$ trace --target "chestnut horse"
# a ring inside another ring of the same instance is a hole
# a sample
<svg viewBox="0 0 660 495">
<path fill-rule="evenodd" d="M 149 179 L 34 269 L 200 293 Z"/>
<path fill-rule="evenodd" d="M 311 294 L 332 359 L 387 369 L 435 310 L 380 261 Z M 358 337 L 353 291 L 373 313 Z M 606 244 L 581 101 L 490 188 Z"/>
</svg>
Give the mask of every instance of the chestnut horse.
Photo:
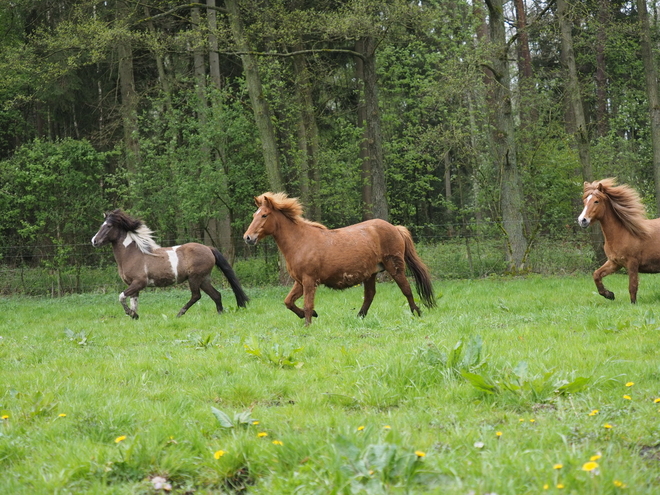
<svg viewBox="0 0 660 495">
<path fill-rule="evenodd" d="M 629 291 L 631 303 L 636 303 L 639 273 L 660 273 L 660 219 L 648 219 L 638 193 L 627 185 L 617 185 L 616 179 L 609 178 L 589 183 L 585 181 L 583 198 L 584 208 L 578 219 L 579 225 L 586 228 L 594 221 L 600 221 L 605 240 L 604 249 L 608 260 L 592 274 L 599 294 L 610 300 L 615 298 L 614 293 L 606 289 L 602 282 L 602 278 L 625 267 L 629 277 Z"/>
<path fill-rule="evenodd" d="M 284 300 L 286 306 L 309 325 L 312 318 L 318 316 L 314 308 L 314 298 L 317 285 L 322 284 L 334 289 L 343 289 L 364 283 L 364 300 L 358 316 L 365 317 L 376 293 L 376 274 L 384 269 L 392 276 L 407 299 L 413 314 L 422 314 L 415 302 L 405 272 L 407 264 L 414 277 L 419 294 L 425 307 L 433 307 L 435 303 L 429 271 L 417 254 L 410 233 L 405 227 L 392 225 L 384 220 L 376 219 L 346 227 L 332 230 L 320 224 L 302 218 L 303 208 L 296 198 L 289 198 L 285 193 L 268 193 L 255 198 L 257 209 L 253 216 L 253 220 L 244 235 L 246 243 L 253 245 L 266 236 L 272 235 L 286 261 L 287 270 L 296 283 Z M 294 302 L 304 295 L 304 309 L 300 309 Z"/>
<path fill-rule="evenodd" d="M 230 265 L 217 249 L 196 243 L 189 243 L 178 246 L 163 248 L 156 244 L 152 237 L 152 231 L 139 220 L 132 218 L 122 211 L 118 209 L 105 214 L 105 220 L 91 242 L 96 248 L 111 242 L 120 277 L 129 287 L 119 295 L 119 301 L 128 315 L 137 320 L 137 312 L 139 292 L 147 286 L 162 287 L 184 282 L 188 280 L 192 298 L 182 307 L 177 316 L 181 316 L 196 302 L 201 298 L 200 289 L 207 293 L 215 302 L 218 314 L 223 311 L 220 293 L 211 285 L 210 273 L 216 264 L 227 278 L 236 298 L 238 306 L 245 307 L 248 299 Z M 130 298 L 130 307 L 125 303 L 126 298 Z"/>
</svg>

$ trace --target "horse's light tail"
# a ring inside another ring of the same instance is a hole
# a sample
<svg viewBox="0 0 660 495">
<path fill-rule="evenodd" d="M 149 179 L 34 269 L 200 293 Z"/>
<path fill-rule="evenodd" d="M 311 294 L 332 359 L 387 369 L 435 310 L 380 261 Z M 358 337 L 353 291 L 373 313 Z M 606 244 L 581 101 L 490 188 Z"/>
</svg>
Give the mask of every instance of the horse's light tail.
<svg viewBox="0 0 660 495">
<path fill-rule="evenodd" d="M 238 307 L 246 307 L 246 303 L 249 301 L 249 297 L 245 294 L 235 273 L 229 263 L 220 252 L 217 248 L 211 248 L 216 261 L 216 265 L 223 273 L 227 279 L 235 295 Z"/>
<path fill-rule="evenodd" d="M 410 233 L 406 227 L 402 226 L 396 226 L 405 243 L 405 248 L 404 259 L 407 266 L 410 270 L 414 278 L 417 291 L 423 303 L 426 307 L 431 308 L 436 306 L 435 298 L 429 270 L 417 253 Z"/>
</svg>

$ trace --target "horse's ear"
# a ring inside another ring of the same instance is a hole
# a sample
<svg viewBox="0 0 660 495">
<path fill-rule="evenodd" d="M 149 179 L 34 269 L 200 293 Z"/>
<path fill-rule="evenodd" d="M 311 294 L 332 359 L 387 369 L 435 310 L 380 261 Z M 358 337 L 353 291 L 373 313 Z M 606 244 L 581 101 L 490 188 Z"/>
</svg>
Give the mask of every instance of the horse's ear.
<svg viewBox="0 0 660 495">
<path fill-rule="evenodd" d="M 261 205 L 258 197 L 256 196 L 254 197 L 255 205 L 258 207 L 262 206 Z"/>
<path fill-rule="evenodd" d="M 590 183 L 586 181 L 583 184 L 583 189 L 586 190 L 590 185 Z"/>
<path fill-rule="evenodd" d="M 262 206 L 266 206 L 267 208 L 274 209 L 271 201 L 270 197 L 266 195 L 263 195 L 262 198 Z"/>
<path fill-rule="evenodd" d="M 603 183 L 599 182 L 597 188 L 600 192 L 603 192 L 604 189 L 602 184 Z"/>
</svg>

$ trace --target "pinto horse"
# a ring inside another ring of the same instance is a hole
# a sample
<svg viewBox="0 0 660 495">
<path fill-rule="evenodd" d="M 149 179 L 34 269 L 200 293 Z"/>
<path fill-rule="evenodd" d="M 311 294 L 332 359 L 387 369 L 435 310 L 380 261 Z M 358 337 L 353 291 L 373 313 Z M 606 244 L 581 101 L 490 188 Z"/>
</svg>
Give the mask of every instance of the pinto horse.
<svg viewBox="0 0 660 495">
<path fill-rule="evenodd" d="M 414 277 L 419 294 L 425 307 L 434 307 L 435 303 L 429 271 L 416 252 L 410 233 L 405 227 L 392 225 L 384 220 L 376 219 L 343 228 L 331 230 L 321 224 L 304 219 L 302 206 L 296 198 L 289 198 L 285 193 L 268 193 L 255 198 L 257 209 L 243 239 L 252 246 L 265 236 L 272 235 L 286 261 L 287 270 L 295 282 L 293 287 L 285 299 L 285 305 L 308 325 L 318 315 L 314 309 L 314 298 L 317 285 L 322 284 L 334 289 L 343 289 L 364 283 L 364 301 L 357 316 L 362 317 L 366 315 L 376 293 L 376 274 L 384 269 L 392 276 L 407 299 L 413 314 L 422 314 L 415 302 L 405 272 L 407 264 Z M 299 308 L 294 302 L 304 295 L 304 309 Z"/>
<path fill-rule="evenodd" d="M 227 278 L 236 298 L 238 306 L 245 307 L 249 299 L 243 290 L 234 272 L 228 262 L 217 249 L 196 243 L 188 243 L 178 246 L 162 248 L 153 239 L 151 230 L 142 222 L 118 209 L 105 214 L 105 220 L 91 241 L 93 246 L 98 247 L 111 242 L 120 277 L 129 287 L 118 296 L 126 314 L 135 319 L 139 318 L 137 312 L 139 292 L 147 286 L 162 287 L 184 282 L 188 280 L 192 298 L 182 307 L 177 316 L 181 316 L 196 302 L 201 298 L 200 289 L 207 293 L 215 302 L 218 314 L 223 311 L 221 295 L 212 285 L 210 275 L 214 265 L 218 266 Z M 124 301 L 130 297 L 130 308 Z"/>
<path fill-rule="evenodd" d="M 629 291 L 631 303 L 636 303 L 638 286 L 638 273 L 660 273 L 660 219 L 648 219 L 643 205 L 636 191 L 626 185 L 617 185 L 616 179 L 609 178 L 598 181 L 584 182 L 583 198 L 584 208 L 578 219 L 579 226 L 586 228 L 594 221 L 600 221 L 605 240 L 604 250 L 608 260 L 592 274 L 599 294 L 610 300 L 614 300 L 614 293 L 606 289 L 602 282 L 602 278 L 625 267 L 629 277 Z"/>
</svg>

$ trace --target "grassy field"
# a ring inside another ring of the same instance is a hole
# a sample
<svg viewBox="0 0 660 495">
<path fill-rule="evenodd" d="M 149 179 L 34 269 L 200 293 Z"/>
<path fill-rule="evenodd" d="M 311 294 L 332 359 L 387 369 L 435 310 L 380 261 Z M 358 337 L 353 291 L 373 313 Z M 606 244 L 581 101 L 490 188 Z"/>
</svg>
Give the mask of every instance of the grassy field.
<svg viewBox="0 0 660 495">
<path fill-rule="evenodd" d="M 141 296 L 139 321 L 125 317 L 114 293 L 75 295 L 57 299 L 18 297 L 0 298 L 0 494 L 96 493 L 107 494 L 198 493 L 310 494 L 315 493 L 561 494 L 660 493 L 660 373 L 660 277 L 642 276 L 637 306 L 628 303 L 627 277 L 618 274 L 605 280 L 618 297 L 612 302 L 597 295 L 590 275 L 557 278 L 541 277 L 437 281 L 438 307 L 413 318 L 395 285 L 381 284 L 367 319 L 356 318 L 362 296 L 360 287 L 341 292 L 320 289 L 315 302 L 320 317 L 308 328 L 282 305 L 287 288 L 247 289 L 252 299 L 248 309 L 238 311 L 230 291 L 223 290 L 226 312 L 218 317 L 206 296 L 182 318 L 174 317 L 189 295 L 185 290 L 147 291 Z"/>
</svg>

